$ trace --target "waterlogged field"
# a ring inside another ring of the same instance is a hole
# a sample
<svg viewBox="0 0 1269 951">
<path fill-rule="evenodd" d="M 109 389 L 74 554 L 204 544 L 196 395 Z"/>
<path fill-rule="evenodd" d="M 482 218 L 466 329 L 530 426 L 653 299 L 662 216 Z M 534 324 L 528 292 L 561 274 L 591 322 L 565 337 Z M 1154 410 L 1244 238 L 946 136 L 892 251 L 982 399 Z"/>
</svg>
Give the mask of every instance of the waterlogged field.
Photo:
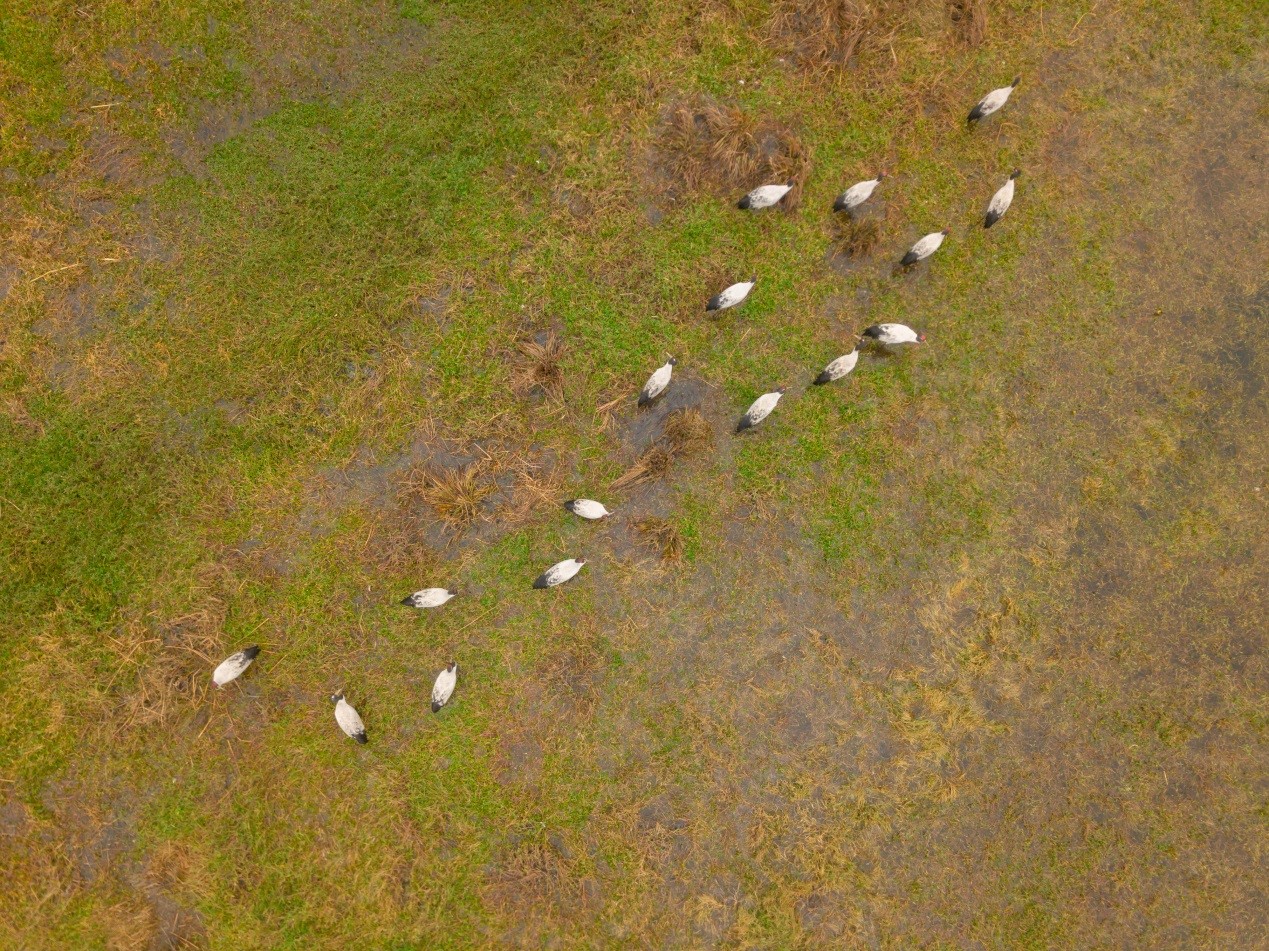
<svg viewBox="0 0 1269 951">
<path fill-rule="evenodd" d="M 1251 0 L 1067 2 L 944 0 L 472 3 L 5 0 L 0 18 L 0 945 L 17 948 L 916 947 L 1256 948 L 1269 928 L 1266 891 L 1269 284 L 1266 9 Z M 910 323 L 928 342 L 906 354 L 867 353 L 841 383 L 809 384 L 869 323 Z M 828 210 L 841 189 L 882 169 L 888 178 L 853 225 Z M 750 215 L 733 206 L 754 184 L 793 180 L 788 206 Z M 970 131 L 964 117 L 982 93 L 1022 77 L 1005 110 Z M 788 395 L 752 435 L 731 434 L 751 400 L 783 383 Z M 366 719 L 365 747 L 338 732 L 328 697 L 341 689 Z M 214 664 L 251 642 L 263 651 L 241 680 L 212 690 Z M 902 273 L 894 265 L 917 237 L 946 226 L 951 234 L 932 260 Z M 679 360 L 668 396 L 638 412 L 637 390 L 670 354 Z M 529 587 L 541 570 L 568 556 L 588 559 L 579 578 L 546 593 Z M 1019 167 L 1015 204 L 990 231 L 980 225 L 988 197 Z M 436 716 L 427 709 L 433 677 L 451 659 L 460 665 L 455 699 Z M 742 307 L 709 317 L 704 301 L 753 274 L 758 287 Z M 398 601 L 433 584 L 460 591 L 443 609 L 418 613 Z M 603 500 L 615 516 L 588 524 L 560 508 L 577 495 Z"/>
</svg>

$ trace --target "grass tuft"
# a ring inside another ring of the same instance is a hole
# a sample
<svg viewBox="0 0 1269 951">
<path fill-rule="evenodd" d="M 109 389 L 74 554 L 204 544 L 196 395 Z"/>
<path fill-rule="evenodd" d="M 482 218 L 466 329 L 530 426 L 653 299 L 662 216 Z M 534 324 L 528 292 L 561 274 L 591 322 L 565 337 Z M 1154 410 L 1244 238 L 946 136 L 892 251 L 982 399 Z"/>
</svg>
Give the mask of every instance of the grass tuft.
<svg viewBox="0 0 1269 951">
<path fill-rule="evenodd" d="M 460 469 L 452 469 L 430 466 L 419 467 L 407 475 L 405 482 L 407 495 L 419 500 L 428 505 L 447 526 L 458 530 L 467 526 L 479 517 L 483 501 L 495 491 L 496 486 L 485 478 L 484 467 L 481 462 L 474 462 Z"/>
<path fill-rule="evenodd" d="M 787 52 L 803 70 L 819 70 L 843 68 L 852 65 L 866 40 L 878 24 L 884 6 L 857 0 L 783 0 L 775 6 L 770 23 L 770 34 L 774 45 Z"/>
<path fill-rule="evenodd" d="M 833 249 L 836 254 L 855 259 L 868 257 L 875 249 L 881 239 L 881 223 L 877 217 L 856 218 L 851 216 L 840 215 L 836 218 L 833 239 Z"/>
<path fill-rule="evenodd" d="M 662 559 L 666 561 L 680 561 L 684 551 L 684 542 L 682 534 L 674 524 L 662 518 L 650 517 L 638 521 L 634 526 L 647 543 L 659 550 Z"/>
<path fill-rule="evenodd" d="M 631 468 L 613 482 L 613 488 L 626 488 L 658 480 L 666 476 L 672 467 L 673 457 L 669 450 L 659 443 L 654 443 L 645 450 Z"/>
<path fill-rule="evenodd" d="M 987 17 L 986 0 L 947 0 L 947 14 L 955 36 L 967 46 L 975 47 L 981 44 L 985 38 L 987 27 Z"/>
<path fill-rule="evenodd" d="M 713 431 L 708 421 L 698 408 L 692 407 L 674 411 L 666 419 L 663 432 L 665 444 L 672 457 L 687 457 L 701 454 L 712 446 L 714 441 Z"/>
<path fill-rule="evenodd" d="M 563 344 L 554 332 L 548 332 L 543 338 L 523 341 L 517 347 L 522 358 L 514 379 L 514 388 L 521 397 L 539 392 L 552 399 L 559 399 L 563 394 L 564 377 L 561 363 L 564 353 Z"/>
</svg>

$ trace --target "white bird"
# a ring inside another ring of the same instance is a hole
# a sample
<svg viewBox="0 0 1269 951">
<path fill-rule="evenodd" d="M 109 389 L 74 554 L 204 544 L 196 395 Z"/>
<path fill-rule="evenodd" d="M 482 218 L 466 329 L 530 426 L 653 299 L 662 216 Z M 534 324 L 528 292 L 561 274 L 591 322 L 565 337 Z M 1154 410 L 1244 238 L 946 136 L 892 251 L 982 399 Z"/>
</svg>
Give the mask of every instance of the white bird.
<svg viewBox="0 0 1269 951">
<path fill-rule="evenodd" d="M 652 402 L 665 392 L 671 380 L 673 369 L 677 362 L 676 358 L 670 357 L 667 362 L 651 374 L 638 398 L 638 405 L 642 407 Z"/>
<path fill-rule="evenodd" d="M 1020 169 L 1015 169 L 1007 181 L 993 196 L 989 203 L 984 221 L 984 227 L 989 228 L 1002 218 L 1012 203 L 1015 189 L 1015 181 L 1021 174 Z"/>
<path fill-rule="evenodd" d="M 599 520 L 611 514 L 602 503 L 588 499 L 575 499 L 564 502 L 564 507 L 573 514 L 588 520 Z"/>
<path fill-rule="evenodd" d="M 928 234 L 920 239 L 910 248 L 901 261 L 901 266 L 909 266 L 929 257 L 940 247 L 950 230 L 946 228 L 940 231 Z"/>
<path fill-rule="evenodd" d="M 756 275 L 748 281 L 733 284 L 709 300 L 706 306 L 706 311 L 724 310 L 735 306 L 743 302 L 751 292 L 757 281 Z"/>
<path fill-rule="evenodd" d="M 258 646 L 253 645 L 233 653 L 218 665 L 213 672 L 212 677 L 215 686 L 220 688 L 239 677 L 251 664 L 261 651 Z"/>
<path fill-rule="evenodd" d="M 866 202 L 871 196 L 876 188 L 885 177 L 884 173 L 879 172 L 875 179 L 861 181 L 855 184 L 838 196 L 833 205 L 833 211 L 838 212 L 842 211 L 851 212 Z"/>
<path fill-rule="evenodd" d="M 442 588 L 428 588 L 419 590 L 403 599 L 400 603 L 407 606 L 423 609 L 437 608 L 456 596 L 457 592 Z"/>
<path fill-rule="evenodd" d="M 556 564 L 541 574 L 533 583 L 534 589 L 544 589 L 559 585 L 574 577 L 586 563 L 585 559 L 567 559 Z"/>
<path fill-rule="evenodd" d="M 773 206 L 779 202 L 787 195 L 794 185 L 794 180 L 790 180 L 786 183 L 761 186 L 752 190 L 739 201 L 737 207 L 743 210 L 760 210 Z"/>
<path fill-rule="evenodd" d="M 787 388 L 781 386 L 774 391 L 765 394 L 756 399 L 740 420 L 737 426 L 736 432 L 740 433 L 761 423 L 774 409 Z"/>
<path fill-rule="evenodd" d="M 1008 100 L 1013 90 L 1020 83 L 1020 77 L 1015 77 L 1010 85 L 993 90 L 984 96 L 971 111 L 968 116 L 968 123 L 972 124 L 994 113 L 1003 107 Z"/>
<path fill-rule="evenodd" d="M 852 351 L 831 361 L 813 382 L 817 385 L 821 385 L 836 381 L 845 377 L 856 367 L 860 356 L 861 338 L 856 344 Z"/>
<path fill-rule="evenodd" d="M 331 699 L 335 704 L 335 718 L 341 730 L 360 744 L 366 744 L 368 740 L 364 724 L 359 714 L 347 701 L 342 691 L 332 695 Z"/>
<path fill-rule="evenodd" d="M 456 686 L 457 676 L 457 664 L 452 661 L 437 676 L 431 695 L 431 709 L 433 713 L 438 712 L 450 699 Z"/>
<path fill-rule="evenodd" d="M 882 346 L 889 347 L 910 344 L 922 343 L 926 340 L 924 334 L 920 334 L 903 324 L 893 323 L 871 325 L 863 331 L 863 336 L 872 339 Z"/>
</svg>

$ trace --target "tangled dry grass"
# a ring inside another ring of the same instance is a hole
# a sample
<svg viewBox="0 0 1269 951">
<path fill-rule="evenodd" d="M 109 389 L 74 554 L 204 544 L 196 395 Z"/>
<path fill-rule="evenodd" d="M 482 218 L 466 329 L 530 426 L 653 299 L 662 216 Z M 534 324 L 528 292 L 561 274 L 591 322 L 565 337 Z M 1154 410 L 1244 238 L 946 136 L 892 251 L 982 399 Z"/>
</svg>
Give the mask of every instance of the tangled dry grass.
<svg viewBox="0 0 1269 951">
<path fill-rule="evenodd" d="M 858 0 L 781 0 L 773 10 L 770 26 L 771 39 L 777 47 L 787 51 L 800 67 L 813 70 L 841 68 L 853 65 L 869 33 L 878 25 L 884 5 Z"/>
<path fill-rule="evenodd" d="M 685 458 L 702 453 L 713 444 L 713 432 L 708 421 L 698 409 L 692 407 L 673 412 L 666 417 L 661 437 L 649 446 L 629 469 L 613 482 L 613 488 L 626 488 L 655 481 L 666 476 L 677 458 Z"/>
<path fill-rule="evenodd" d="M 769 120 L 761 120 L 732 105 L 726 105 L 708 96 L 698 95 L 671 104 L 664 113 L 654 152 L 658 167 L 671 182 L 691 190 L 706 189 L 722 192 L 737 193 L 765 184 L 792 181 L 794 185 L 780 206 L 791 211 L 798 206 L 810 168 L 810 155 L 801 139 L 788 127 Z"/>
<path fill-rule="evenodd" d="M 463 529 L 480 516 L 482 504 L 497 488 L 487 476 L 484 463 L 479 461 L 460 468 L 447 468 L 431 466 L 419 466 L 409 471 L 403 480 L 404 494 L 425 504 L 451 529 Z"/>
<path fill-rule="evenodd" d="M 971 47 L 979 46 L 985 38 L 987 29 L 987 15 L 986 0 L 947 0 L 947 13 L 954 35 L 964 44 Z"/>
<path fill-rule="evenodd" d="M 855 259 L 867 257 L 874 251 L 881 238 L 881 221 L 876 217 L 857 218 L 841 214 L 835 219 L 832 245 L 833 253 Z"/>
<path fill-rule="evenodd" d="M 674 524 L 662 518 L 650 517 L 636 522 L 635 527 L 645 541 L 660 552 L 661 558 L 666 561 L 678 561 L 683 557 L 684 545 L 682 534 Z"/>
<path fill-rule="evenodd" d="M 563 393 L 564 376 L 561 363 L 565 350 L 562 342 L 554 332 L 548 332 L 543 336 L 522 341 L 517 348 L 520 358 L 513 377 L 513 389 L 522 397 L 538 393 L 557 400 Z"/>
</svg>

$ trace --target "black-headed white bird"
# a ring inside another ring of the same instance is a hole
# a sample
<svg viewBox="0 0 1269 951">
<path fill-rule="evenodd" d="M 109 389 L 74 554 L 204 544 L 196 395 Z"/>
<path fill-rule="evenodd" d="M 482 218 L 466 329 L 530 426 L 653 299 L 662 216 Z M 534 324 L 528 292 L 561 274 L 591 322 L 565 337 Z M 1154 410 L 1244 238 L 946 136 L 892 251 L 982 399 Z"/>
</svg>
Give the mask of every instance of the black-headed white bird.
<svg viewBox="0 0 1269 951">
<path fill-rule="evenodd" d="M 749 295 L 756 284 L 757 280 L 756 276 L 747 281 L 734 284 L 714 296 L 707 302 L 706 311 L 724 310 L 736 306 L 744 301 Z"/>
<path fill-rule="evenodd" d="M 747 194 L 738 202 L 737 207 L 743 210 L 761 210 L 773 206 L 785 198 L 794 185 L 794 179 L 782 184 L 763 185 L 754 189 Z"/>
<path fill-rule="evenodd" d="M 450 699 L 455 689 L 457 678 L 457 664 L 452 661 L 438 675 L 434 684 L 431 695 L 431 709 L 433 713 L 438 712 Z"/>
<path fill-rule="evenodd" d="M 403 599 L 400 603 L 403 605 L 421 609 L 428 609 L 440 607 L 457 595 L 457 592 L 442 588 L 429 588 L 419 590 Z"/>
<path fill-rule="evenodd" d="M 667 362 L 652 373 L 639 395 L 638 404 L 641 407 L 648 405 L 660 396 L 667 390 L 671 380 L 673 371 L 677 361 L 675 357 L 670 357 Z"/>
<path fill-rule="evenodd" d="M 910 266 L 929 257 L 940 247 L 950 230 L 946 228 L 940 231 L 928 234 L 917 241 L 904 256 L 901 261 L 901 266 Z"/>
<path fill-rule="evenodd" d="M 822 385 L 842 379 L 856 368 L 860 354 L 862 339 L 857 341 L 853 350 L 831 361 L 819 375 L 812 382 L 817 385 Z"/>
<path fill-rule="evenodd" d="M 774 391 L 764 394 L 756 399 L 737 424 L 736 432 L 740 433 L 757 425 L 767 418 L 774 409 L 787 388 L 781 386 Z"/>
<path fill-rule="evenodd" d="M 252 645 L 229 656 L 218 665 L 213 672 L 212 677 L 214 683 L 217 688 L 222 688 L 228 683 L 238 678 L 249 667 L 261 650 L 258 646 Z"/>
<path fill-rule="evenodd" d="M 833 204 L 833 212 L 851 212 L 869 200 L 876 188 L 885 178 L 885 173 L 878 172 L 876 178 L 858 182 L 839 195 Z"/>
<path fill-rule="evenodd" d="M 925 339 L 924 335 L 913 330 L 906 325 L 897 323 L 886 323 L 871 326 L 863 331 L 863 336 L 868 338 L 885 347 L 893 347 L 902 345 L 923 343 Z"/>
<path fill-rule="evenodd" d="M 575 499 L 564 502 L 564 507 L 573 514 L 588 520 L 600 520 L 612 513 L 601 503 L 588 499 Z"/>
<path fill-rule="evenodd" d="M 969 113 L 967 123 L 972 124 L 994 113 L 1003 107 L 1020 81 L 1020 77 L 1015 77 L 1010 85 L 992 90 L 983 97 Z"/>
<path fill-rule="evenodd" d="M 542 573 L 533 583 L 534 589 L 544 589 L 560 585 L 574 577 L 586 563 L 585 559 L 567 559 L 552 566 Z"/>
<path fill-rule="evenodd" d="M 1021 174 L 1020 169 L 1015 169 L 1007 181 L 993 196 L 989 202 L 984 221 L 984 227 L 989 228 L 1002 218 L 1012 203 L 1015 189 L 1015 181 Z"/>
<path fill-rule="evenodd" d="M 347 701 L 342 691 L 332 695 L 331 699 L 335 704 L 335 718 L 338 725 L 343 732 L 360 744 L 366 744 L 368 740 L 364 724 L 358 712 Z"/>
</svg>

